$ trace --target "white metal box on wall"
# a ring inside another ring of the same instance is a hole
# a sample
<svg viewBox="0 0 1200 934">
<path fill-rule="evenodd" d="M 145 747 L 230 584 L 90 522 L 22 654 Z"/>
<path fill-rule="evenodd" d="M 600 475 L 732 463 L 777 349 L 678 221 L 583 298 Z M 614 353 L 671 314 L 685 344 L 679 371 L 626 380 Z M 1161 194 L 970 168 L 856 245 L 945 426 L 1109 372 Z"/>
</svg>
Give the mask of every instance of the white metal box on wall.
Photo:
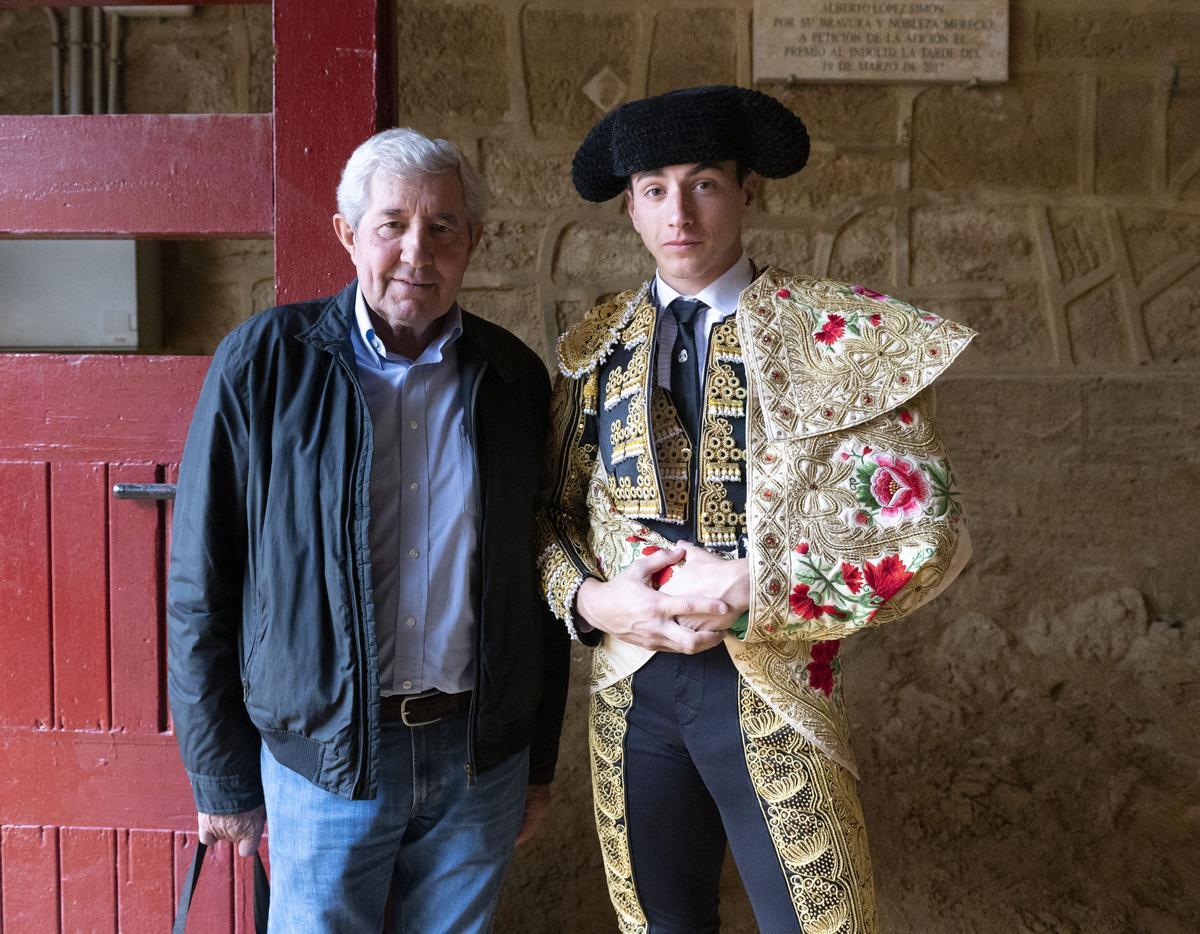
<svg viewBox="0 0 1200 934">
<path fill-rule="evenodd" d="M 152 351 L 161 345 L 161 301 L 159 244 L 154 241 L 118 240 L 24 240 L 0 240 L 0 350 L 129 350 Z"/>
</svg>

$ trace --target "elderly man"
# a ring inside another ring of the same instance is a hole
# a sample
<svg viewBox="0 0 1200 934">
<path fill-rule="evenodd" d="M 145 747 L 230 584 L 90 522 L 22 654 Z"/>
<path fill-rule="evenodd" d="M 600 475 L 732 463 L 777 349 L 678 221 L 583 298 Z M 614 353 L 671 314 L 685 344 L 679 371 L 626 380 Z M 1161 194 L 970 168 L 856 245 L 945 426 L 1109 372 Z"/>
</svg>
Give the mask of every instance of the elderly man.
<svg viewBox="0 0 1200 934">
<path fill-rule="evenodd" d="M 188 435 L 175 507 L 169 586 L 169 688 L 176 730 L 197 806 L 201 841 L 236 840 L 242 856 L 252 853 L 268 820 L 273 888 L 270 931 L 380 931 L 391 893 L 395 930 L 458 933 L 488 930 L 514 841 L 531 832 L 548 801 L 565 698 L 568 641 L 537 599 L 532 551 L 534 506 L 550 387 L 541 361 L 513 335 L 461 309 L 456 299 L 488 205 L 485 185 L 453 144 L 398 128 L 371 137 L 351 155 L 340 181 L 334 227 L 358 274 L 337 296 L 269 309 L 229 333 L 215 353 Z"/>
<path fill-rule="evenodd" d="M 727 838 L 762 932 L 862 934 L 876 930 L 871 871 L 840 689 L 839 640 L 859 630 L 904 616 L 951 581 L 970 552 L 927 388 L 971 339 L 971 331 L 868 289 L 756 264 L 743 251 L 742 229 L 760 176 L 782 178 L 802 169 L 810 149 L 804 123 L 771 96 L 732 86 L 680 91 L 620 106 L 595 125 L 574 157 L 573 180 L 582 198 L 600 203 L 622 194 L 629 217 L 658 266 L 654 279 L 595 307 L 560 340 L 540 556 L 544 592 L 557 616 L 581 639 L 595 645 L 590 731 L 596 815 L 611 897 L 623 932 L 694 934 L 718 930 L 718 882 Z"/>
</svg>

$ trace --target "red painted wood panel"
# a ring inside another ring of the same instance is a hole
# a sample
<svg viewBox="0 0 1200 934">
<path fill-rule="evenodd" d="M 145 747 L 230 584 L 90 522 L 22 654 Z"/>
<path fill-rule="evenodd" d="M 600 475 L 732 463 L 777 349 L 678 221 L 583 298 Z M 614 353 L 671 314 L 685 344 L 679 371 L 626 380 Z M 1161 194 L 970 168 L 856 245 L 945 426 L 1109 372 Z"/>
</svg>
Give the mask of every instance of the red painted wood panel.
<svg viewBox="0 0 1200 934">
<path fill-rule="evenodd" d="M 117 858 L 119 918 L 121 932 L 165 932 L 170 930 L 174 909 L 174 833 L 165 831 L 134 831 L 120 832 Z"/>
<path fill-rule="evenodd" d="M 111 721 L 110 710 L 108 634 L 106 518 L 108 493 L 107 465 L 90 463 L 57 463 L 51 467 L 51 540 L 52 624 L 56 725 L 69 729 L 107 729 Z"/>
<path fill-rule="evenodd" d="M 2 894 L 2 927 L 4 934 L 45 934 L 59 930 L 59 905 L 58 838 L 56 828 L 37 826 L 5 826 L 0 832 L 0 890 Z"/>
<path fill-rule="evenodd" d="M 45 460 L 167 462 L 178 461 L 197 396 L 211 358 L 201 357 L 23 354 L 0 354 L 0 460 L 40 458 Z"/>
<path fill-rule="evenodd" d="M 208 849 L 199 883 L 193 897 L 187 928 L 188 934 L 234 934 L 234 892 L 233 853 L 228 843 L 221 843 Z M 176 898 L 181 890 L 194 854 L 197 838 L 194 833 L 175 835 L 175 862 Z M 253 931 L 252 923 L 249 930 Z"/>
<path fill-rule="evenodd" d="M 116 878 L 116 830 L 108 829 L 65 827 L 59 830 L 60 852 L 61 930 L 73 934 L 117 934 Z"/>
<path fill-rule="evenodd" d="M 0 462 L 0 559 L 0 605 L 3 609 L 3 649 L 0 653 L 0 725 L 46 728 L 52 723 L 53 713 L 49 619 L 49 538 L 48 465 L 43 462 Z"/>
<path fill-rule="evenodd" d="M 112 728 L 154 734 L 166 728 L 164 685 L 165 638 L 162 599 L 163 576 L 161 559 L 163 507 L 155 500 L 111 500 L 109 507 L 109 583 L 111 656 Z M 158 467 L 154 464 L 113 464 L 109 470 L 109 485 L 120 483 L 152 483 L 158 481 Z"/>
<path fill-rule="evenodd" d="M 275 64 L 275 229 L 278 233 L 275 244 L 276 301 L 284 303 L 333 293 L 353 276 L 353 266 L 334 234 L 331 219 L 336 210 L 335 192 L 342 167 L 354 148 L 378 129 L 391 97 L 392 74 L 385 67 L 392 4 L 385 2 L 330 3 L 325 0 L 290 0 L 274 4 Z"/>
<path fill-rule="evenodd" d="M 31 824 L 65 826 L 104 826 L 130 829 L 187 831 L 195 828 L 194 802 L 174 737 L 104 732 L 36 731 L 0 727 L 0 819 L 6 824 Z"/>
<path fill-rule="evenodd" d="M 273 234 L 272 121 L 271 115 L 156 115 L 7 116 L 0 120 L 0 228 L 5 234 L 27 236 L 253 237 Z"/>
</svg>

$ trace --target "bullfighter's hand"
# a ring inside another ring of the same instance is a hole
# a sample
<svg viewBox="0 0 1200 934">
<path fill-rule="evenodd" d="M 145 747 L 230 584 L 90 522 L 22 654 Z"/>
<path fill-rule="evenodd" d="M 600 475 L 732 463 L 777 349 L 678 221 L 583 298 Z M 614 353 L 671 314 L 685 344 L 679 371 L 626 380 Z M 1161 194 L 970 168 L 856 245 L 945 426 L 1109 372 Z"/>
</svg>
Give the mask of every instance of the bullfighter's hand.
<svg viewBox="0 0 1200 934">
<path fill-rule="evenodd" d="M 659 591 L 670 595 L 714 597 L 726 604 L 727 612 L 720 614 L 685 614 L 676 616 L 681 625 L 697 631 L 714 631 L 723 632 L 731 628 L 741 614 L 749 608 L 750 594 L 749 560 L 745 558 L 737 559 L 726 559 L 690 542 L 678 542 L 678 546 L 685 550 L 685 560 L 672 568 L 672 572 Z"/>
</svg>

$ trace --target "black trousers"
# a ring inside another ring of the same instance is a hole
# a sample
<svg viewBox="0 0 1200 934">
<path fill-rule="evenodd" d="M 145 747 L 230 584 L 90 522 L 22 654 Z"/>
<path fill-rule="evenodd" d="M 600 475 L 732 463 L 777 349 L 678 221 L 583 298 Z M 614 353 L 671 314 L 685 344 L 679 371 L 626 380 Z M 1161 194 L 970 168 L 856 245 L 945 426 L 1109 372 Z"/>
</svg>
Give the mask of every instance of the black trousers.
<svg viewBox="0 0 1200 934">
<path fill-rule="evenodd" d="M 696 656 L 658 653 L 632 676 L 593 697 L 592 742 L 598 825 L 613 900 L 623 931 L 650 934 L 701 934 L 719 931 L 719 882 L 727 840 L 762 932 L 777 934 L 817 931 L 864 932 L 875 930 L 869 857 L 852 776 L 800 736 L 747 687 L 722 645 Z"/>
</svg>

